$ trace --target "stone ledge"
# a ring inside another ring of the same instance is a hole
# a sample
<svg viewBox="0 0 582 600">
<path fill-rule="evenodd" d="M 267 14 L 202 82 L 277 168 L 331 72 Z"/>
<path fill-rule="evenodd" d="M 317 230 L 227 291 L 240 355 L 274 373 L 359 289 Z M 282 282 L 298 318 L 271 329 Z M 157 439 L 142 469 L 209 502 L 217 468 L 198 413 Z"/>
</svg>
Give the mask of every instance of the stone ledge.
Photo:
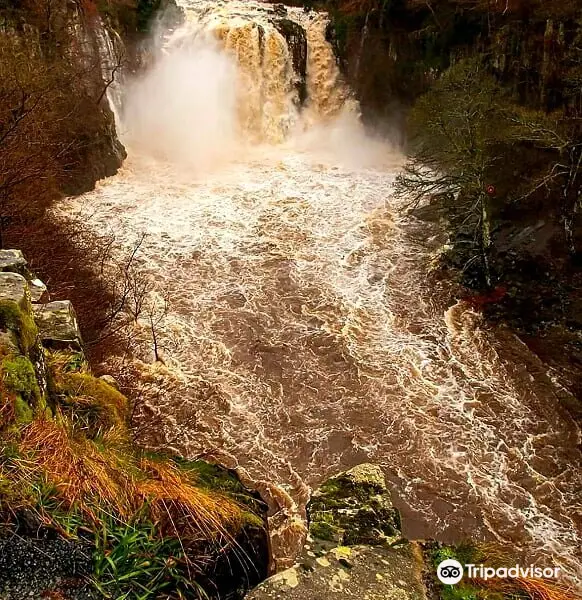
<svg viewBox="0 0 582 600">
<path fill-rule="evenodd" d="M 11 272 L 0 272 L 0 300 L 15 302 L 20 307 L 22 307 L 28 298 L 28 287 L 26 279 L 22 275 Z"/>
<path fill-rule="evenodd" d="M 17 273 L 24 276 L 28 275 L 27 262 L 20 250 L 10 249 L 0 250 L 0 272 L 10 272 Z"/>
<path fill-rule="evenodd" d="M 82 339 L 75 312 L 71 302 L 67 300 L 62 301 L 56 301 L 44 304 L 33 305 L 34 318 L 38 327 L 42 344 L 47 348 L 58 350 L 63 349 L 70 349 L 79 352 L 83 351 Z"/>
</svg>

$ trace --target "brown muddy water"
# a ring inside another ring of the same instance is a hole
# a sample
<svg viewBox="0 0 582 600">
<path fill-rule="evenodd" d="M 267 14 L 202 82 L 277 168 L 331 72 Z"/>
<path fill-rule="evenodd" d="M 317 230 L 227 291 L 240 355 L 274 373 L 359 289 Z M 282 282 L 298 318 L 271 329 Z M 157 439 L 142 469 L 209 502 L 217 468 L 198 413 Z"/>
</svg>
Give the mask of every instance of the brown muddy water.
<svg viewBox="0 0 582 600">
<path fill-rule="evenodd" d="M 97 235 L 112 235 L 125 253 L 145 234 L 136 259 L 154 287 L 132 332 L 132 360 L 113 357 L 108 365 L 141 374 L 138 385 L 147 401 L 142 415 L 155 430 L 151 443 L 165 443 L 188 456 L 209 456 L 234 469 L 261 491 L 272 507 L 273 548 L 279 568 L 293 560 L 304 534 L 304 510 L 311 488 L 330 474 L 364 461 L 381 464 L 394 489 L 408 536 L 459 540 L 466 536 L 510 542 L 543 567 L 559 564 L 574 578 L 582 578 L 582 520 L 580 432 L 560 407 L 559 395 L 567 393 L 543 366 L 509 330 L 486 328 L 480 316 L 461 301 L 444 312 L 427 281 L 428 258 L 424 243 L 429 231 L 404 212 L 392 196 L 392 185 L 403 158 L 388 143 L 368 138 L 358 123 L 357 106 L 341 79 L 325 36 L 326 17 L 291 9 L 288 16 L 307 31 L 307 106 L 298 109 L 291 50 L 274 25 L 273 7 L 264 3 L 200 1 L 185 5 L 188 21 L 180 30 L 167 33 L 144 77 L 123 86 L 118 125 L 130 155 L 119 175 L 101 182 L 94 192 L 61 203 L 62 218 L 84 221 Z M 154 362 L 150 315 L 154 321 L 161 362 Z"/>
</svg>

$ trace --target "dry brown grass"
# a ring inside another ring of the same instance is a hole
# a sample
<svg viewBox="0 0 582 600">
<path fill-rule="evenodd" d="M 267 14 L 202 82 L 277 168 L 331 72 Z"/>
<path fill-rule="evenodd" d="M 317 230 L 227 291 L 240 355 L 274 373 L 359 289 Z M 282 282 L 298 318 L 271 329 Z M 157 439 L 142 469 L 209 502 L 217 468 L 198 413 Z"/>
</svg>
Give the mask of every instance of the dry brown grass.
<svg viewBox="0 0 582 600">
<path fill-rule="evenodd" d="M 190 477 L 171 462 L 137 457 L 125 446 L 117 446 L 116 442 L 124 437 L 119 431 L 111 430 L 99 444 L 78 434 L 57 414 L 56 420 L 36 420 L 24 428 L 19 446 L 21 457 L 16 461 L 19 481 L 30 482 L 42 477 L 53 486 L 60 501 L 65 509 L 76 509 L 93 522 L 97 522 L 102 511 L 128 521 L 141 510 L 146 510 L 151 521 L 157 524 L 161 533 L 191 540 L 214 540 L 228 538 L 242 526 L 242 511 L 236 502 L 216 492 L 210 493 L 197 487 Z"/>
<path fill-rule="evenodd" d="M 509 598 L 528 598 L 532 600 L 580 600 L 582 595 L 571 587 L 560 583 L 543 579 L 531 578 L 509 578 L 507 579 L 490 579 L 486 581 L 476 580 L 475 583 L 485 591 L 487 596 L 492 594 L 496 596 L 500 595 Z"/>
<path fill-rule="evenodd" d="M 142 459 L 140 467 L 149 477 L 137 483 L 137 494 L 141 497 L 143 502 L 149 502 L 149 508 L 153 518 L 167 533 L 175 535 L 179 532 L 187 537 L 194 537 L 201 533 L 207 540 L 225 536 L 227 532 L 239 529 L 242 524 L 242 515 L 240 507 L 233 501 L 221 495 L 211 494 L 194 486 L 177 467 L 170 463 L 154 461 L 149 459 Z"/>
<path fill-rule="evenodd" d="M 96 519 L 95 507 L 99 506 L 115 512 L 127 519 L 131 514 L 131 493 L 130 478 L 121 468 L 115 452 L 98 450 L 94 442 L 87 440 L 74 438 L 71 431 L 64 425 L 52 420 L 36 420 L 24 429 L 20 447 L 21 455 L 29 460 L 21 465 L 21 471 L 27 480 L 33 480 L 40 474 L 53 484 L 59 496 L 69 508 L 77 506 L 89 517 Z"/>
<path fill-rule="evenodd" d="M 484 590 L 486 596 L 492 595 L 496 596 L 501 595 L 508 598 L 529 598 L 533 600 L 582 600 L 582 595 L 570 586 L 556 581 L 536 578 L 518 578 L 474 580 L 475 584 Z M 475 561 L 494 568 L 506 567 L 520 562 L 513 549 L 493 542 L 479 545 Z"/>
</svg>

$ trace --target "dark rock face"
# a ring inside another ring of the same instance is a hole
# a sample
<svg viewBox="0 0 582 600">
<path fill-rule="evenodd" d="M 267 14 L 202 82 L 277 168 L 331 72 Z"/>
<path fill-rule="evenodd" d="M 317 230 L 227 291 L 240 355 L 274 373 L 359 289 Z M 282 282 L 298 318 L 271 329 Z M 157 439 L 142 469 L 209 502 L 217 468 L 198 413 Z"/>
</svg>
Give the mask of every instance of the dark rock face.
<svg viewBox="0 0 582 600">
<path fill-rule="evenodd" d="M 100 107 L 95 107 L 95 129 L 87 143 L 74 153 L 73 160 L 73 166 L 68 177 L 65 178 L 62 189 L 65 194 L 72 195 L 80 194 L 93 189 L 97 181 L 116 174 L 127 155 L 126 150 L 117 137 L 113 114 L 107 103 Z"/>
<path fill-rule="evenodd" d="M 274 24 L 278 31 L 285 37 L 292 56 L 293 66 L 296 78 L 296 86 L 299 102 L 300 106 L 305 102 L 307 95 L 306 73 L 307 59 L 307 45 L 306 34 L 303 28 L 298 24 L 288 19 L 276 20 Z"/>
</svg>

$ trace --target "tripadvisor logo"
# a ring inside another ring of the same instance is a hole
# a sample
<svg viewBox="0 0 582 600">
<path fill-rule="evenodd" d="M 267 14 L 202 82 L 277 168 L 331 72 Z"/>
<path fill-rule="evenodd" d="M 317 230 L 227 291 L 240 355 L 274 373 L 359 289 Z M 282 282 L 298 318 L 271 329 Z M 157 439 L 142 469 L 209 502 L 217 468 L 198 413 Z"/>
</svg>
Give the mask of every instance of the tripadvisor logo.
<svg viewBox="0 0 582 600">
<path fill-rule="evenodd" d="M 467 564 L 463 567 L 460 562 L 454 559 L 448 559 L 441 562 L 437 568 L 437 577 L 443 584 L 452 585 L 457 584 L 462 579 L 465 572 L 468 578 L 478 578 L 483 580 L 487 580 L 493 578 L 559 578 L 560 567 L 543 568 L 532 565 L 524 568 L 518 565 L 496 568 L 473 564 Z"/>
<path fill-rule="evenodd" d="M 447 559 L 440 563 L 437 568 L 437 575 L 440 581 L 445 584 L 452 585 L 457 583 L 463 578 L 463 567 L 457 560 L 451 559 Z"/>
</svg>

